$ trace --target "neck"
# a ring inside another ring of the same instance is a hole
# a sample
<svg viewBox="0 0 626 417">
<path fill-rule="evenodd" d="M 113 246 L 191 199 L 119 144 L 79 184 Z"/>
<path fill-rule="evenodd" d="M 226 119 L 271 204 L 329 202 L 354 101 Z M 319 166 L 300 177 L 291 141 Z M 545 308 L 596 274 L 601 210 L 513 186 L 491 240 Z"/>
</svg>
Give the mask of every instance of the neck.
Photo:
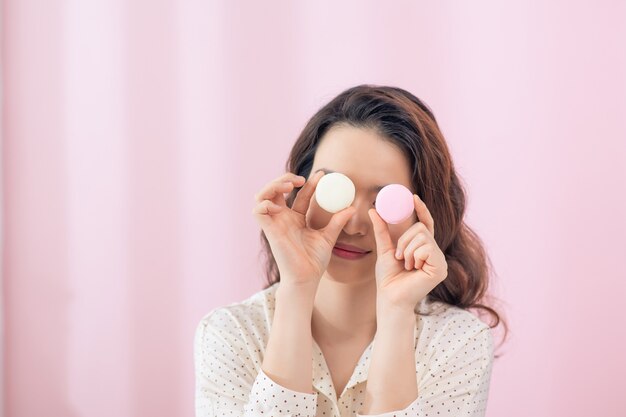
<svg viewBox="0 0 626 417">
<path fill-rule="evenodd" d="M 369 340 L 373 339 L 376 332 L 376 280 L 370 280 L 359 282 L 340 282 L 325 274 L 320 281 L 315 298 L 312 315 L 312 331 L 313 337 L 318 344 L 331 345 L 340 344 L 345 342 Z"/>
</svg>

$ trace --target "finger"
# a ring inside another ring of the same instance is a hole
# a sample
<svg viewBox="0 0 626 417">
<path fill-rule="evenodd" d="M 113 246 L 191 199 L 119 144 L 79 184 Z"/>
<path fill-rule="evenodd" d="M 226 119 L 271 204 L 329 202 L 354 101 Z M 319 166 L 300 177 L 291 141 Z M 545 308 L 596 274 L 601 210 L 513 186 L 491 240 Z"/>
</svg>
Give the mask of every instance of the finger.
<svg viewBox="0 0 626 417">
<path fill-rule="evenodd" d="M 289 182 L 293 182 L 295 187 L 299 187 L 306 179 L 302 176 L 300 176 L 290 172 L 287 172 L 267 183 L 261 190 L 261 191 L 254 196 L 258 203 L 263 199 L 257 199 L 256 197 L 264 191 L 266 191 L 271 188 L 275 184 L 281 184 Z"/>
<path fill-rule="evenodd" d="M 347 222 L 356 210 L 353 206 L 350 206 L 334 214 L 331 218 L 329 222 L 325 227 L 320 230 L 322 234 L 327 241 L 331 246 L 334 246 L 337 240 L 339 234 Z"/>
<path fill-rule="evenodd" d="M 283 207 L 276 204 L 269 200 L 265 200 L 255 206 L 252 212 L 255 215 L 272 215 L 277 213 L 281 211 Z"/>
<path fill-rule="evenodd" d="M 424 223 L 419 222 L 410 226 L 400 237 L 396 245 L 395 257 L 399 260 L 404 258 L 403 254 L 405 250 L 408 245 L 418 233 L 423 232 L 428 232 Z"/>
<path fill-rule="evenodd" d="M 433 237 L 435 236 L 434 224 L 434 220 L 429 210 L 424 202 L 420 198 L 417 194 L 414 194 L 414 202 L 415 208 L 419 221 L 425 224 L 427 228 L 430 232 Z"/>
<path fill-rule="evenodd" d="M 412 257 L 414 261 L 414 269 L 421 269 L 426 261 L 430 256 L 432 252 L 432 248 L 431 245 L 423 245 L 415 251 Z"/>
<path fill-rule="evenodd" d="M 310 205 L 312 195 L 314 194 L 317 185 L 319 181 L 324 174 L 324 171 L 318 171 L 309 178 L 304 185 L 298 192 L 292 205 L 292 209 L 297 212 L 301 214 L 305 215 Z"/>
<path fill-rule="evenodd" d="M 293 188 L 293 184 L 289 182 L 280 183 L 276 183 L 272 182 L 267 185 L 255 195 L 255 199 L 258 204 L 264 200 L 271 200 L 275 203 L 281 205 L 284 200 L 277 199 L 278 194 L 283 195 L 288 192 Z"/>
<path fill-rule="evenodd" d="M 302 182 L 306 179 L 304 177 L 291 172 L 286 172 L 280 176 L 275 179 L 274 182 L 282 182 L 290 180 L 300 180 L 300 182 Z"/>
<path fill-rule="evenodd" d="M 376 244 L 377 256 L 381 256 L 386 253 L 394 250 L 393 243 L 391 238 L 389 234 L 387 223 L 382 219 L 375 209 L 372 208 L 368 210 L 368 214 L 373 225 L 374 233 Z"/>
<path fill-rule="evenodd" d="M 403 256 L 405 261 L 405 269 L 409 270 L 413 268 L 415 263 L 414 262 L 415 260 L 413 255 L 416 250 L 427 243 L 428 243 L 428 237 L 423 233 L 417 233 L 411 241 L 406 247 L 403 252 Z"/>
<path fill-rule="evenodd" d="M 282 182 L 273 181 L 268 184 L 255 195 L 255 199 L 257 203 L 259 203 L 264 200 L 270 200 L 276 204 L 282 206 L 286 206 L 285 198 L 284 194 L 290 192 L 294 187 L 298 186 L 299 182 L 295 180 L 287 180 Z"/>
</svg>

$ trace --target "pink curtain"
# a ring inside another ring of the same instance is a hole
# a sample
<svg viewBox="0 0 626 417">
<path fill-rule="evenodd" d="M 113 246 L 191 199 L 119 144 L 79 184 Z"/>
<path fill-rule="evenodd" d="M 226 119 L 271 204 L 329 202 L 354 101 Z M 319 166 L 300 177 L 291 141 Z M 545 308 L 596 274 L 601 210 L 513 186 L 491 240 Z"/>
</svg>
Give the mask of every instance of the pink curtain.
<svg viewBox="0 0 626 417">
<path fill-rule="evenodd" d="M 626 280 L 623 263 L 626 203 L 626 7 L 624 2 L 435 2 L 287 2 L 66 0 L 62 1 L 5 0 L 2 13 L 3 143 L 3 411 L 7 417 L 54 416 L 193 416 L 193 333 L 200 317 L 214 307 L 242 300 L 260 289 L 264 281 L 258 258 L 258 227 L 250 214 L 256 190 L 281 172 L 291 145 L 309 117 L 324 103 L 345 88 L 361 83 L 390 84 L 408 89 L 431 105 L 447 138 L 469 195 L 467 222 L 477 230 L 486 243 L 498 275 L 494 292 L 503 299 L 513 335 L 494 366 L 488 416 L 619 416 L 626 407 L 622 378 L 626 371 L 626 339 L 621 322 Z"/>
</svg>

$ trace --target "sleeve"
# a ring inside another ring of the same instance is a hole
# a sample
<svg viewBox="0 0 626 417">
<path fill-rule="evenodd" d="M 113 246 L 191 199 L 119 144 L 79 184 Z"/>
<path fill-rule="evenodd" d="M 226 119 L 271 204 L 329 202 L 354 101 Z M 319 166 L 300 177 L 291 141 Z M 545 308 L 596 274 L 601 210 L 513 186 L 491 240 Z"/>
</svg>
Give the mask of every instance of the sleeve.
<svg viewBox="0 0 626 417">
<path fill-rule="evenodd" d="M 484 324 L 467 339 L 466 343 L 460 343 L 458 348 L 450 350 L 445 350 L 432 360 L 436 365 L 432 367 L 430 372 L 418 389 L 418 397 L 404 409 L 373 415 L 368 415 L 356 413 L 356 417 L 392 417 L 399 416 L 418 417 L 444 415 L 459 415 L 474 417 L 484 417 L 486 409 L 493 359 L 493 341 L 490 327 Z"/>
<path fill-rule="evenodd" d="M 253 346 L 238 329 L 237 320 L 228 312 L 222 309 L 216 309 L 203 318 L 196 329 L 194 341 L 195 393 L 195 403 L 196 417 L 315 417 L 317 404 L 317 393 L 304 393 L 291 390 L 276 383 L 260 369 L 256 371 L 250 357 L 248 346 Z"/>
</svg>

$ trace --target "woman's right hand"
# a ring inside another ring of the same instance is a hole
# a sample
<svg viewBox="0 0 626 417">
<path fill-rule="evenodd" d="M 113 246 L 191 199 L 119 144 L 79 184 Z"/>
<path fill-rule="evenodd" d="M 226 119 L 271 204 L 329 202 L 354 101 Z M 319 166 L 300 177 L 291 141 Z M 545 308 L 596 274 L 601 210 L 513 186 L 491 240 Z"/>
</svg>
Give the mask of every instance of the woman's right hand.
<svg viewBox="0 0 626 417">
<path fill-rule="evenodd" d="M 324 171 L 318 171 L 305 182 L 305 178 L 291 173 L 287 173 L 266 184 L 255 196 L 257 204 L 253 210 L 253 214 L 263 230 L 269 243 L 280 273 L 281 283 L 293 284 L 294 286 L 307 285 L 317 286 L 330 261 L 332 250 L 341 231 L 355 210 L 352 206 L 334 214 L 326 227 L 318 230 L 310 228 L 306 223 L 306 214 L 309 208 L 310 202 L 320 178 L 324 175 Z M 301 187 L 291 207 L 287 206 L 284 194 L 292 191 L 294 187 Z"/>
</svg>

